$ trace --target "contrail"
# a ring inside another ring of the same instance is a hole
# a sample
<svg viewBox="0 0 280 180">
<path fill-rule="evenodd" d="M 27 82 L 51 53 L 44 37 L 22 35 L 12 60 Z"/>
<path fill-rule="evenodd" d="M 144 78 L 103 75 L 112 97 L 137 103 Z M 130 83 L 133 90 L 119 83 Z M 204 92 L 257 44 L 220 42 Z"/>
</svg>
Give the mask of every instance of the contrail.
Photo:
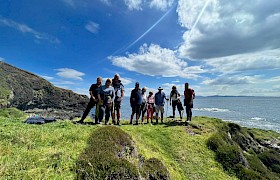
<svg viewBox="0 0 280 180">
<path fill-rule="evenodd" d="M 118 52 L 122 52 L 127 50 L 137 43 L 140 40 L 146 35 L 155 27 L 169 14 L 174 7 L 175 7 L 176 3 L 174 3 L 174 5 L 159 19 L 147 30 L 139 37 L 133 42 L 127 46 L 127 47 L 122 50 L 123 49 L 120 49 L 114 52 L 111 56 L 112 56 Z"/>
<path fill-rule="evenodd" d="M 148 33 L 157 25 L 166 17 L 175 6 L 174 4 L 161 18 L 157 21 L 145 32 L 138 38 L 132 43 L 127 47 L 126 47 L 124 51 L 128 49 L 138 42 L 140 40 Z"/>
<path fill-rule="evenodd" d="M 207 0 L 201 11 L 198 16 L 193 26 L 190 31 L 190 36 L 193 30 L 194 28 L 195 30 L 195 28 L 203 14 L 210 1 L 211 0 Z"/>
</svg>

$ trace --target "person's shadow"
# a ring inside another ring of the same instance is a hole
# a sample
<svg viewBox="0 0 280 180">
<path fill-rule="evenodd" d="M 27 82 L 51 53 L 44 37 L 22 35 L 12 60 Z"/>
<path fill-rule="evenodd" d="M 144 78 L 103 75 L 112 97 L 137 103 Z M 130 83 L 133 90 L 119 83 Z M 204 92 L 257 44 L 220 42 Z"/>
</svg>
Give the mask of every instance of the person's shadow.
<svg viewBox="0 0 280 180">
<path fill-rule="evenodd" d="M 189 124 L 189 122 L 186 122 L 182 120 L 172 119 L 168 118 L 165 122 L 164 121 L 165 127 L 176 126 L 188 126 Z"/>
</svg>

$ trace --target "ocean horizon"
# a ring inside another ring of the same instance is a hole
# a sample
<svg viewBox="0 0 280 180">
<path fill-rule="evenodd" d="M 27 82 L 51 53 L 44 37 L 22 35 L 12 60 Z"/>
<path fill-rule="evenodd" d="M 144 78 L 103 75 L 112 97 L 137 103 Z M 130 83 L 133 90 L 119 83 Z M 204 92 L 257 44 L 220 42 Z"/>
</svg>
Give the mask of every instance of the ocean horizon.
<svg viewBox="0 0 280 180">
<path fill-rule="evenodd" d="M 257 128 L 267 130 L 272 130 L 280 133 L 280 97 L 270 97 L 248 96 L 211 96 L 205 97 L 201 96 L 197 96 L 194 101 L 193 116 L 205 116 L 217 118 L 224 120 L 222 121 L 232 122 L 246 127 L 253 128 Z M 129 101 L 129 97 L 125 97 L 122 103 L 122 107 L 121 109 L 122 115 L 121 119 L 130 119 L 131 111 Z M 172 108 L 166 100 L 165 106 L 165 110 L 164 117 L 168 117 L 172 115 Z M 184 110 L 183 116 L 183 120 L 187 119 L 186 118 L 186 114 Z M 176 116 L 179 117 L 178 111 L 176 109 Z M 94 112 L 94 108 L 92 111 Z"/>
</svg>

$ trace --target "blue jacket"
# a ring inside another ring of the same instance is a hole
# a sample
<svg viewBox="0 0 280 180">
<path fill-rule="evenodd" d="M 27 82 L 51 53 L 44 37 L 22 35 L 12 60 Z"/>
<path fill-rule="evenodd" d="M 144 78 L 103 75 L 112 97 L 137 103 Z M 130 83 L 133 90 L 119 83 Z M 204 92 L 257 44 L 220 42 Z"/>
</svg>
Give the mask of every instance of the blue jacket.
<svg viewBox="0 0 280 180">
<path fill-rule="evenodd" d="M 157 92 L 155 95 L 155 105 L 160 106 L 164 106 L 165 102 L 165 100 L 166 96 L 164 92 L 159 93 L 161 92 Z"/>
<path fill-rule="evenodd" d="M 130 101 L 130 105 L 132 106 L 137 105 L 141 105 L 142 103 L 142 96 L 140 88 L 139 90 L 133 89 L 131 92 Z"/>
</svg>

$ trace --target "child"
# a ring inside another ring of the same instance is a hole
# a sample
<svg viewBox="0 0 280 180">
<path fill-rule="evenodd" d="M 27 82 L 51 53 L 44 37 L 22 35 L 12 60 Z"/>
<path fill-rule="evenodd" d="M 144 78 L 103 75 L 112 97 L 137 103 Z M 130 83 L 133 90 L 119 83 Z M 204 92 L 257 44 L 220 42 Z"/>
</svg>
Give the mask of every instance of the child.
<svg viewBox="0 0 280 180">
<path fill-rule="evenodd" d="M 149 123 L 149 119 L 151 119 L 151 123 L 152 123 L 154 110 L 154 106 L 155 100 L 153 94 L 153 93 L 154 92 L 150 91 L 148 96 L 147 99 L 147 123 Z"/>
</svg>

